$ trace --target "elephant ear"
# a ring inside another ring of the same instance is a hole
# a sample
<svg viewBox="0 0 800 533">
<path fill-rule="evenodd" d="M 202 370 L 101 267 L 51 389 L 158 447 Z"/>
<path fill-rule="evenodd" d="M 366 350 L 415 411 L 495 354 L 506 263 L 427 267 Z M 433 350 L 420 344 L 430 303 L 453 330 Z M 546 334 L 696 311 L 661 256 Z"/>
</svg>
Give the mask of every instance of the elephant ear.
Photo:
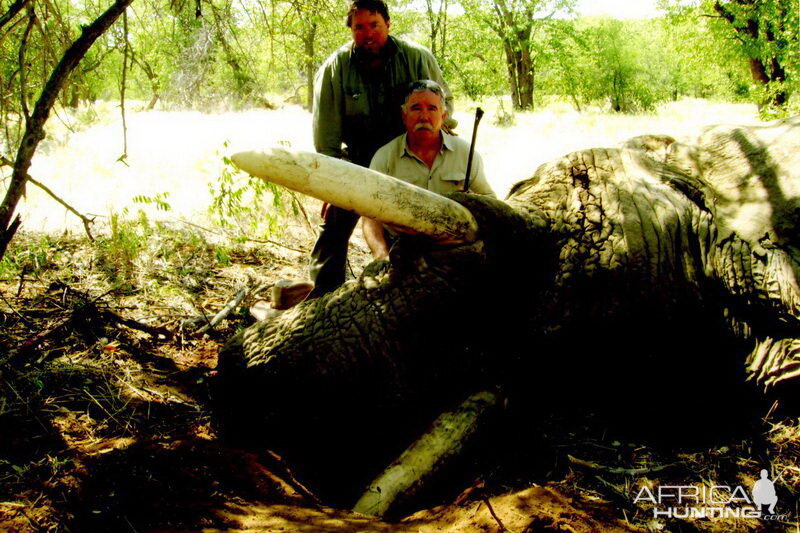
<svg viewBox="0 0 800 533">
<path fill-rule="evenodd" d="M 705 198 L 707 207 L 711 212 L 721 240 L 734 233 L 756 250 L 764 242 L 786 249 L 792 247 L 795 258 L 800 247 L 800 233 L 797 227 L 800 220 L 800 116 L 762 126 L 715 126 L 702 132 L 692 148 L 675 144 L 668 157 L 668 164 L 679 167 L 700 179 L 705 186 Z"/>
<path fill-rule="evenodd" d="M 761 315 L 778 316 L 776 323 L 752 317 L 745 318 L 756 344 L 747 361 L 747 369 L 755 380 L 766 387 L 797 381 L 800 374 L 800 243 L 800 116 L 762 126 L 718 126 L 705 130 L 692 147 L 676 144 L 672 146 L 666 163 L 696 178 L 701 185 L 705 207 L 713 217 L 719 253 L 715 265 L 716 273 L 726 284 L 731 295 L 748 294 L 752 302 L 772 310 Z"/>
</svg>

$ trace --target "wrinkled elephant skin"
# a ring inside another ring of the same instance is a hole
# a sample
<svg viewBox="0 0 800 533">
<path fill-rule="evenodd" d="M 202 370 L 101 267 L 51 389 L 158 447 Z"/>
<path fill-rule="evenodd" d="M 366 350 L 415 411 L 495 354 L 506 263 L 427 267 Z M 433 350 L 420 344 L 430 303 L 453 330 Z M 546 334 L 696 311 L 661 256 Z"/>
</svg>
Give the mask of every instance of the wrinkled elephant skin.
<svg viewBox="0 0 800 533">
<path fill-rule="evenodd" d="M 658 375 L 681 391 L 681 380 L 741 374 L 766 389 L 792 382 L 800 373 L 800 292 L 797 281 L 800 270 L 800 118 L 758 127 L 717 127 L 704 130 L 692 144 L 680 144 L 663 135 L 634 138 L 622 148 L 584 150 L 542 165 L 531 179 L 516 184 L 505 202 L 458 193 L 451 197 L 471 211 L 478 223 L 478 239 L 470 244 L 442 248 L 420 238 L 402 238 L 387 261 L 373 262 L 358 279 L 319 299 L 308 301 L 247 329 L 228 343 L 219 356 L 219 392 L 231 410 L 259 411 L 270 420 L 339 417 L 369 425 L 388 412 L 433 413 L 481 386 L 501 384 L 512 390 L 546 388 L 570 395 L 591 386 L 602 394 L 614 379 L 624 384 Z"/>
</svg>

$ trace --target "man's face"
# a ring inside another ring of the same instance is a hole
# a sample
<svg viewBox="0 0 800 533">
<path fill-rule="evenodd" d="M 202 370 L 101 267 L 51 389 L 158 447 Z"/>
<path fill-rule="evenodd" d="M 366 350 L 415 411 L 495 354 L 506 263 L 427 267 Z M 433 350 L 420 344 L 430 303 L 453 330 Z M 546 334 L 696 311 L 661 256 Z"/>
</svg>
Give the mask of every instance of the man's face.
<svg viewBox="0 0 800 533">
<path fill-rule="evenodd" d="M 434 138 L 438 139 L 446 113 L 441 96 L 428 90 L 411 93 L 404 109 L 403 118 L 407 133 L 418 139 Z"/>
<path fill-rule="evenodd" d="M 377 55 L 385 44 L 388 38 L 389 29 L 390 23 L 385 20 L 381 14 L 364 9 L 355 11 L 351 19 L 351 29 L 355 45 L 359 49 L 373 55 Z"/>
</svg>

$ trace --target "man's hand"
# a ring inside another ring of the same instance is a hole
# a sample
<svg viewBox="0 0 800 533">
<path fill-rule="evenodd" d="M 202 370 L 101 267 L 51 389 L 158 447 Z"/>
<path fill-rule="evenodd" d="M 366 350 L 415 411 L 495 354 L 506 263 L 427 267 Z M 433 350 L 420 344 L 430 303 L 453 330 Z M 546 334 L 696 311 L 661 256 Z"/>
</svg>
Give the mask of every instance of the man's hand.
<svg viewBox="0 0 800 533">
<path fill-rule="evenodd" d="M 374 259 L 386 259 L 389 255 L 389 248 L 385 237 L 383 224 L 373 219 L 362 217 L 362 230 L 365 240 L 373 255 Z"/>
</svg>

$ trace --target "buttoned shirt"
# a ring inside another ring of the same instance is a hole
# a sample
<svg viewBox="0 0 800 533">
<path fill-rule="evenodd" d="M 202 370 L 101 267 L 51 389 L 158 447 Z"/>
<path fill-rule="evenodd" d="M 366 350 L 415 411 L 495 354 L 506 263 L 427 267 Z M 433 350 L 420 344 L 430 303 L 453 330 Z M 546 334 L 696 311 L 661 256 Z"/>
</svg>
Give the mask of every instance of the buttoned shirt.
<svg viewBox="0 0 800 533">
<path fill-rule="evenodd" d="M 376 68 L 368 65 L 373 58 L 360 52 L 351 41 L 333 53 L 320 68 L 315 77 L 313 108 L 313 127 L 315 148 L 319 153 L 339 158 L 344 156 L 343 145 L 347 147 L 347 156 L 350 161 L 366 167 L 377 149 L 404 131 L 401 106 L 410 83 L 422 79 L 432 79 L 443 87 L 448 114 L 452 116 L 452 96 L 444 81 L 436 60 L 429 50 L 418 44 L 390 35 L 380 53 L 383 64 Z M 446 124 L 451 127 L 456 126 L 454 121 Z"/>
<path fill-rule="evenodd" d="M 407 134 L 402 134 L 378 149 L 371 161 L 370 168 L 442 195 L 463 190 L 469 151 L 469 143 L 464 139 L 442 132 L 442 146 L 431 168 L 408 148 Z M 469 192 L 496 197 L 485 176 L 481 157 L 476 151 L 473 155 Z"/>
</svg>

